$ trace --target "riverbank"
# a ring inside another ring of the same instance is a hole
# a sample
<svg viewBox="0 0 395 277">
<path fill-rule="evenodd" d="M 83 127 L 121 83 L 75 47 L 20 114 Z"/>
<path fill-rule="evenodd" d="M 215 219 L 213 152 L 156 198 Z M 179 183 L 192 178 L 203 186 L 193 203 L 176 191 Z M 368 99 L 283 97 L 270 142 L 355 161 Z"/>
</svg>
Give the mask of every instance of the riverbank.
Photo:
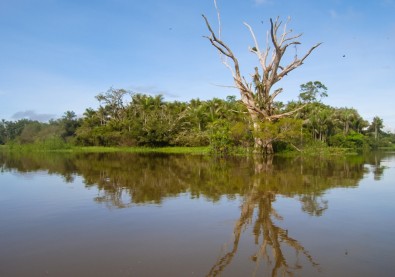
<svg viewBox="0 0 395 277">
<path fill-rule="evenodd" d="M 40 147 L 33 145 L 19 145 L 15 144 L 10 146 L 6 145 L 0 145 L 0 150 L 5 151 L 13 151 L 36 152 L 71 152 L 76 153 L 80 152 L 87 153 L 109 153 L 114 152 L 137 153 L 157 153 L 180 154 L 209 154 L 211 148 L 207 147 L 112 147 L 96 146 L 80 147 L 74 146 L 64 147 L 56 149 L 51 149 Z"/>
<path fill-rule="evenodd" d="M 206 155 L 213 154 L 210 146 L 190 147 L 169 146 L 165 147 L 117 147 L 95 146 L 72 146 L 65 144 L 61 145 L 61 147 L 46 147 L 42 145 L 32 144 L 23 145 L 19 144 L 12 144 L 8 145 L 0 145 L 0 151 L 34 152 L 53 152 L 76 153 L 109 153 L 113 152 L 136 153 L 153 153 L 176 154 L 187 154 Z M 297 156 L 301 155 L 306 156 L 332 156 L 353 155 L 364 151 L 356 149 L 332 147 L 323 147 L 311 146 L 300 152 L 296 151 L 288 151 L 276 153 L 276 155 L 283 156 Z M 227 156 L 244 156 L 252 154 L 251 149 L 240 148 L 236 148 L 229 152 Z M 395 146 L 391 148 L 379 149 L 382 150 L 391 151 L 391 150 L 395 151 Z"/>
</svg>

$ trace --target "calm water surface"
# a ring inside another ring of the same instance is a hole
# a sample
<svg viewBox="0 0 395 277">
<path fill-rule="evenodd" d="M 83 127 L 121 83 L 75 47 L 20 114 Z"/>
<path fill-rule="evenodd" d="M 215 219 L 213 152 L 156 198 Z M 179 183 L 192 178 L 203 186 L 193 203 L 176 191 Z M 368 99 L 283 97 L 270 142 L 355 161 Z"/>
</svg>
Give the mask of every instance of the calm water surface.
<svg viewBox="0 0 395 277">
<path fill-rule="evenodd" d="M 277 158 L 270 160 L 239 158 L 220 160 L 209 157 L 174 155 L 101 154 L 23 154 L 0 152 L 0 276 L 395 276 L 395 153 L 377 153 L 366 156 L 326 159 Z"/>
</svg>

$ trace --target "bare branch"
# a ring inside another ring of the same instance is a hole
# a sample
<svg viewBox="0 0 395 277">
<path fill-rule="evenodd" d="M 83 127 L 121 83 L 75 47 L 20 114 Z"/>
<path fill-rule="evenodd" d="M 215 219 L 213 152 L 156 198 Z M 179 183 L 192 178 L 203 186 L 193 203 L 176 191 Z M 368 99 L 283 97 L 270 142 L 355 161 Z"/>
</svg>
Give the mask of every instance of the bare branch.
<svg viewBox="0 0 395 277">
<path fill-rule="evenodd" d="M 251 26 L 245 22 L 244 23 L 244 24 L 249 30 L 254 41 L 255 48 L 252 52 L 256 53 L 260 62 L 262 68 L 264 69 L 266 68 L 265 61 L 263 58 L 264 57 L 260 51 L 260 48 L 257 40 L 253 30 Z"/>
<path fill-rule="evenodd" d="M 310 55 L 312 51 L 322 44 L 323 43 L 319 43 L 317 44 L 310 49 L 301 60 L 302 64 L 304 60 Z"/>
<path fill-rule="evenodd" d="M 283 33 L 281 37 L 280 43 L 280 47 L 283 44 L 287 36 L 291 33 L 292 33 L 292 30 L 287 31 L 287 26 L 291 19 L 289 18 L 291 17 L 288 17 L 286 23 L 284 24 Z"/>
<path fill-rule="evenodd" d="M 266 65 L 268 55 L 270 51 L 269 40 L 269 31 L 267 31 L 266 38 L 266 47 L 263 57 L 264 65 L 265 65 L 264 69 L 265 71 L 267 70 Z"/>
<path fill-rule="evenodd" d="M 282 88 L 278 88 L 280 89 L 275 90 L 273 94 L 271 95 L 270 100 L 272 102 L 274 101 L 275 97 L 277 97 L 281 92 L 282 94 L 283 89 Z"/>
<path fill-rule="evenodd" d="M 280 50 L 280 47 L 277 40 L 277 33 L 279 26 L 280 28 L 281 22 L 279 24 L 278 21 L 279 17 L 277 17 L 275 22 L 273 24 L 273 20 L 271 19 L 270 18 L 271 28 L 270 32 L 271 34 L 271 38 L 273 45 L 276 49 L 276 52 Z"/>
<path fill-rule="evenodd" d="M 302 36 L 302 32 L 301 34 L 296 35 L 292 37 L 285 38 L 283 42 L 294 40 Z M 290 33 L 293 31 L 288 32 Z"/>
<path fill-rule="evenodd" d="M 217 2 L 218 1 L 214 0 L 214 5 L 217 12 L 218 24 L 219 25 L 218 28 L 218 35 L 220 39 L 221 37 L 221 22 L 220 13 L 218 7 Z"/>
<path fill-rule="evenodd" d="M 314 46 L 306 53 L 304 57 L 300 59 L 296 59 L 290 64 L 285 68 L 284 69 L 279 75 L 278 73 L 278 79 L 280 79 L 282 78 L 290 72 L 298 67 L 303 64 L 303 61 L 310 55 L 312 51 L 320 45 L 323 43 L 319 43 Z"/>
<path fill-rule="evenodd" d="M 307 106 L 307 104 L 303 104 L 303 105 L 289 112 L 284 113 L 280 114 L 272 115 L 270 117 L 271 120 L 276 119 L 278 119 L 289 116 L 302 109 Z"/>
<path fill-rule="evenodd" d="M 236 88 L 236 89 L 239 87 L 226 85 L 221 85 L 212 83 L 212 85 L 225 88 Z"/>
<path fill-rule="evenodd" d="M 233 73 L 234 77 L 240 77 L 240 71 L 238 61 L 228 46 L 218 38 L 217 37 L 211 27 L 205 15 L 202 15 L 206 23 L 206 25 L 208 29 L 211 34 L 211 37 L 204 36 L 210 41 L 212 45 L 216 48 L 223 54 L 233 60 L 235 72 Z M 228 68 L 230 68 L 230 66 L 226 64 Z"/>
</svg>

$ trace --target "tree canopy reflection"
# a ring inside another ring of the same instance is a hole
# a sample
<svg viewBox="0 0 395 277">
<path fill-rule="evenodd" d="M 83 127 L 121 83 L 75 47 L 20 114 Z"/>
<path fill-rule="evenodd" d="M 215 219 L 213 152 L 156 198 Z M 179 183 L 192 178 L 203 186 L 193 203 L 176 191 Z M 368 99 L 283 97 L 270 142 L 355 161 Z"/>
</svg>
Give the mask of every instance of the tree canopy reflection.
<svg viewBox="0 0 395 277">
<path fill-rule="evenodd" d="M 51 174 L 59 174 L 63 176 L 66 182 L 71 182 L 76 175 L 82 176 L 87 187 L 98 187 L 99 195 L 95 200 L 114 208 L 123 208 L 135 204 L 149 203 L 160 204 L 165 197 L 172 197 L 182 193 L 189 193 L 192 198 L 203 197 L 213 202 L 217 201 L 224 195 L 231 198 L 248 194 L 259 178 L 259 189 L 288 197 L 298 197 L 302 204 L 302 209 L 312 215 L 321 215 L 328 205 L 323 198 L 324 192 L 330 188 L 339 187 L 355 187 L 369 168 L 364 167 L 365 159 L 359 156 L 348 158 L 319 159 L 295 158 L 281 158 L 275 157 L 271 162 L 249 158 L 233 158 L 222 160 L 206 156 L 151 154 L 140 155 L 136 154 L 108 153 L 72 154 L 18 153 L 0 152 L 0 161 L 3 170 L 16 170 L 20 172 L 26 172 L 44 170 Z M 379 165 L 380 157 L 371 158 L 372 169 L 377 179 L 384 169 Z"/>
<path fill-rule="evenodd" d="M 329 205 L 323 197 L 326 190 L 337 187 L 352 187 L 357 186 L 359 182 L 368 171 L 372 171 L 376 179 L 380 178 L 385 168 L 380 163 L 382 157 L 377 155 L 366 157 L 358 156 L 345 158 L 339 157 L 330 159 L 310 158 L 283 158 L 275 157 L 272 161 L 249 158 L 216 159 L 208 156 L 153 154 L 95 153 L 86 154 L 46 153 L 23 153 L 0 151 L 0 162 L 2 170 L 16 170 L 20 172 L 27 172 L 44 170 L 51 174 L 58 174 L 64 177 L 66 182 L 71 182 L 76 175 L 82 176 L 87 187 L 98 187 L 99 195 L 95 200 L 114 208 L 123 208 L 135 204 L 149 203 L 160 204 L 165 197 L 172 197 L 182 193 L 189 193 L 192 198 L 203 197 L 213 202 L 217 201 L 224 195 L 230 198 L 247 195 L 259 179 L 259 189 L 288 197 L 296 197 L 301 201 L 303 210 L 312 215 L 321 215 Z M 370 168 L 366 168 L 366 164 L 370 164 Z"/>
</svg>

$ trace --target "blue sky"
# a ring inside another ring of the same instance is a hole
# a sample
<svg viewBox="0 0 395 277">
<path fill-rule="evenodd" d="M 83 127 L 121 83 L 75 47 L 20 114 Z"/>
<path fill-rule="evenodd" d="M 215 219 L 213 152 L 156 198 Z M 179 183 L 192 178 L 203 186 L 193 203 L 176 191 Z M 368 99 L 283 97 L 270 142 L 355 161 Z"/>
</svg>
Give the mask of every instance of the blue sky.
<svg viewBox="0 0 395 277">
<path fill-rule="evenodd" d="M 217 52 L 203 36 L 208 34 L 201 14 L 206 14 L 213 26 L 217 25 L 213 0 L 95 0 L 0 0 L 0 119 L 15 120 L 24 117 L 43 120 L 59 116 L 69 109 L 81 115 L 87 107 L 97 108 L 98 103 L 94 96 L 112 87 L 153 94 L 163 94 L 166 100 L 186 101 L 193 98 L 208 99 L 215 97 L 224 98 L 228 95 L 239 95 L 237 90 L 220 86 L 233 85 L 230 73 L 220 60 Z M 284 78 L 279 86 L 285 89 L 279 99 L 285 102 L 297 98 L 300 84 L 317 80 L 328 86 L 329 97 L 323 102 L 336 107 L 356 108 L 364 118 L 370 121 L 376 115 L 383 118 L 387 130 L 395 132 L 395 0 L 218 0 L 222 21 L 222 38 L 232 49 L 240 61 L 244 75 L 248 78 L 256 64 L 256 59 L 247 49 L 254 43 L 243 22 L 247 22 L 253 27 L 261 45 L 265 45 L 269 19 L 279 16 L 284 20 L 290 15 L 291 21 L 288 26 L 296 33 L 303 33 L 297 50 L 299 55 L 318 42 L 324 43 L 313 52 L 303 65 Z M 289 54 L 293 56 L 296 49 L 290 49 Z"/>
</svg>

